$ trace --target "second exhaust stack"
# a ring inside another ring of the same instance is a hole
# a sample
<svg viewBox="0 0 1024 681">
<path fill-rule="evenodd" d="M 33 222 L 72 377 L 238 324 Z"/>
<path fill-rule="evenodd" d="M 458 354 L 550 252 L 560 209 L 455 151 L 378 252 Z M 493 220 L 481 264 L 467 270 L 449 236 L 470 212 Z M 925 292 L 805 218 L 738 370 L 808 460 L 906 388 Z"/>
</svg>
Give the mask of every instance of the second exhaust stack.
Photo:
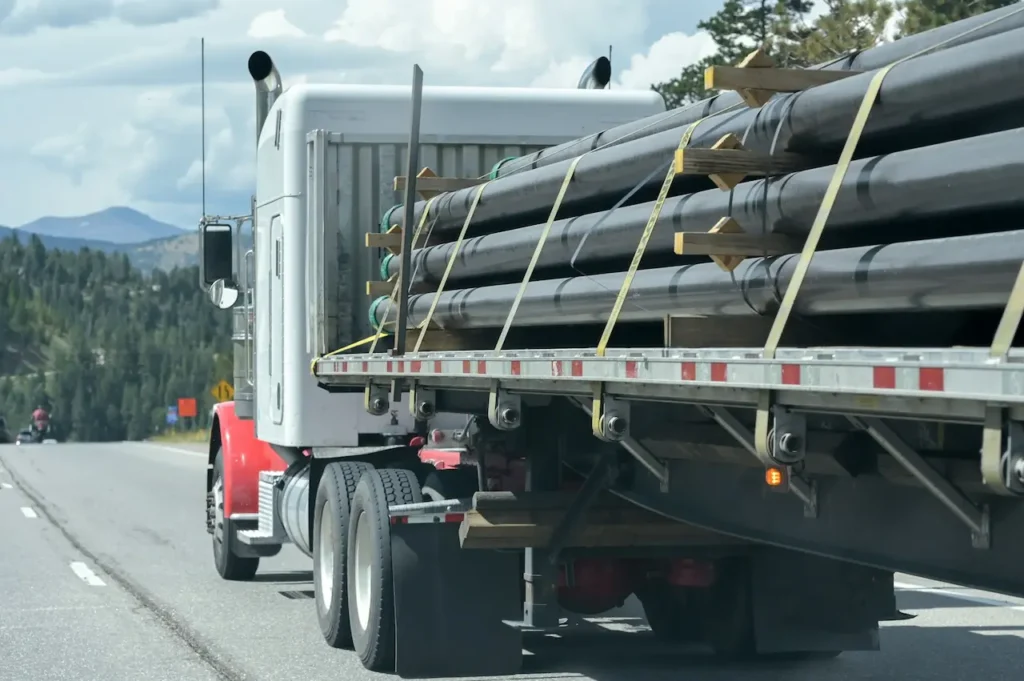
<svg viewBox="0 0 1024 681">
<path fill-rule="evenodd" d="M 275 101 L 283 93 L 283 84 L 279 73 L 271 57 L 265 51 L 254 51 L 248 59 L 248 70 L 256 89 L 256 130 L 257 144 L 263 126 Z"/>
</svg>

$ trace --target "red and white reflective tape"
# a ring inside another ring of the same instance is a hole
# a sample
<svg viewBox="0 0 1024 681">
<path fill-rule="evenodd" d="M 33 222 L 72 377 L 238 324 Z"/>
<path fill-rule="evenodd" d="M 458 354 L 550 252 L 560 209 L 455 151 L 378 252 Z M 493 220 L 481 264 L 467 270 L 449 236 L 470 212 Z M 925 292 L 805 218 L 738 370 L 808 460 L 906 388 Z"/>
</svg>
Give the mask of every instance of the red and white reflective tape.
<svg viewBox="0 0 1024 681">
<path fill-rule="evenodd" d="M 453 523 L 461 523 L 465 517 L 465 513 L 443 513 L 439 514 L 392 515 L 390 521 L 392 525 L 405 524 L 430 524 Z"/>
<path fill-rule="evenodd" d="M 1024 400 L 1024 363 L 991 362 L 975 353 L 937 350 L 924 352 L 918 357 L 908 357 L 905 353 L 872 351 L 802 352 L 791 351 L 773 361 L 743 353 L 719 350 L 702 353 L 649 355 L 558 357 L 556 353 L 536 353 L 531 356 L 500 355 L 393 360 L 381 358 L 323 360 L 318 367 L 320 376 L 386 376 L 398 374 L 443 378 L 476 377 L 492 379 L 564 380 L 590 382 L 620 382 L 757 389 L 797 389 L 844 393 L 917 393 L 923 396 L 941 394 L 967 398 Z"/>
</svg>

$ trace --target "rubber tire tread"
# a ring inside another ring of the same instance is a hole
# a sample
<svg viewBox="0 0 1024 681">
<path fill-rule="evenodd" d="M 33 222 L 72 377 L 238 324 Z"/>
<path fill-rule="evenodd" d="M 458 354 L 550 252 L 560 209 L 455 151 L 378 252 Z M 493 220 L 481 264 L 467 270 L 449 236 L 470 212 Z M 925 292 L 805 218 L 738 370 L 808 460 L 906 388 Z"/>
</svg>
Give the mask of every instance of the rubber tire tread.
<svg viewBox="0 0 1024 681">
<path fill-rule="evenodd" d="M 218 542 L 215 533 L 212 537 L 215 567 L 218 573 L 224 580 L 233 581 L 251 581 L 254 577 L 258 570 L 260 559 L 256 557 L 239 557 L 230 550 L 230 540 L 221 544 L 221 550 L 218 550 Z M 214 486 L 218 478 L 223 478 L 223 462 L 222 449 L 219 447 L 215 456 L 213 482 Z M 228 539 L 233 531 L 230 520 L 225 517 L 224 522 L 224 537 Z M 229 491 L 225 485 L 224 490 L 224 497 L 227 498 Z"/>
<path fill-rule="evenodd" d="M 359 625 L 357 608 L 350 608 L 350 617 L 354 648 L 366 670 L 393 673 L 395 668 L 395 616 L 393 578 L 391 555 L 389 506 L 422 502 L 422 494 L 415 472 L 401 469 L 377 469 L 364 474 L 358 485 L 353 499 L 352 518 L 357 518 L 361 512 L 372 514 L 376 548 L 374 557 L 376 565 L 375 575 L 371 579 L 371 609 L 367 628 L 363 632 Z M 348 579 L 351 593 L 355 593 L 353 561 L 357 552 L 353 551 L 349 554 Z M 349 545 L 355 546 L 357 521 L 350 524 Z"/>
<path fill-rule="evenodd" d="M 364 462 L 348 461 L 332 461 L 325 466 L 316 491 L 313 530 L 311 534 L 311 542 L 313 546 L 314 576 L 314 595 L 319 625 L 325 641 L 333 648 L 352 649 L 352 637 L 348 612 L 347 581 L 348 560 L 347 556 L 348 540 L 348 528 L 352 498 L 359 480 L 365 471 L 372 469 L 372 465 Z M 335 560 L 332 604 L 325 613 L 322 609 L 319 563 L 319 542 L 322 514 L 331 504 L 337 531 L 333 547 Z"/>
</svg>

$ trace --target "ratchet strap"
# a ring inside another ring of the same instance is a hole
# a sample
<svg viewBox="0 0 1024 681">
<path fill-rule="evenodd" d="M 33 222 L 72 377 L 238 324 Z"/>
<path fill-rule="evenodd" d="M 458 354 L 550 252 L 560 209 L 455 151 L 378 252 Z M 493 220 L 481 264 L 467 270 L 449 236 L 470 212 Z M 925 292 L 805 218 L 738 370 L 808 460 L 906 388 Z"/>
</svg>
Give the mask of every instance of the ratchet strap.
<svg viewBox="0 0 1024 681">
<path fill-rule="evenodd" d="M 552 227 L 578 164 L 586 154 L 582 154 L 572 161 L 568 168 L 554 203 L 550 212 L 523 278 L 520 287 L 514 300 L 494 350 L 496 353 L 501 351 L 519 306 L 530 281 Z"/>
<path fill-rule="evenodd" d="M 400 294 L 402 283 L 401 273 L 400 273 L 390 294 L 387 308 L 384 315 L 378 324 L 372 345 L 369 350 L 369 354 L 373 354 L 375 350 L 377 341 L 382 335 L 382 330 L 388 319 L 394 306 L 395 301 Z M 416 247 L 433 203 L 436 197 L 431 197 L 428 201 L 421 216 L 411 242 L 412 248 Z"/>
<path fill-rule="evenodd" d="M 884 80 L 895 66 L 940 48 L 965 36 L 1024 11 L 1024 7 L 989 21 L 897 60 L 878 70 L 872 78 L 863 97 L 824 197 L 813 222 L 765 344 L 762 355 L 766 359 L 774 359 L 786 325 L 832 209 Z M 772 391 L 763 391 L 758 399 L 754 430 L 755 448 L 759 456 L 767 461 L 771 451 L 770 443 L 772 399 Z M 1014 316 L 1012 305 L 1015 297 L 1011 293 L 1011 303 L 1006 310 L 994 344 L 993 351 L 1006 333 L 1004 327 L 1020 320 L 1020 311 Z M 1024 265 L 1014 288 L 1020 290 L 1017 303 L 1019 310 L 1024 310 Z M 1008 334 L 1012 340 L 1013 332 Z"/>
<path fill-rule="evenodd" d="M 418 352 L 425 336 L 440 297 L 444 289 L 464 240 L 470 224 L 473 218 L 483 192 L 490 182 L 489 181 L 479 185 L 458 237 L 454 245 L 442 277 L 433 298 L 426 317 L 418 327 L 420 331 L 413 352 Z"/>
<path fill-rule="evenodd" d="M 676 163 L 670 163 L 669 167 L 650 216 L 646 224 L 640 240 L 617 296 L 610 316 L 607 321 L 596 351 L 597 356 L 604 356 L 613 331 L 651 236 L 658 221 L 671 186 L 676 174 Z M 715 115 L 720 115 L 737 108 L 739 103 L 693 122 L 683 134 L 677 147 L 677 151 L 681 151 L 688 146 L 697 127 L 703 122 Z"/>
<path fill-rule="evenodd" d="M 399 276 L 390 294 L 388 307 L 384 316 L 378 324 L 374 334 L 321 356 L 316 357 L 311 361 L 310 370 L 311 374 L 315 375 L 317 362 L 332 356 L 344 353 L 365 345 L 369 343 L 370 347 L 368 353 L 373 355 L 377 342 L 382 338 L 391 335 L 382 331 L 399 292 L 402 280 Z M 432 197 L 428 200 L 413 236 L 412 243 L 414 248 L 418 241 L 424 227 L 432 205 L 436 197 Z"/>
<path fill-rule="evenodd" d="M 1024 11 L 1022 8 L 996 18 L 897 60 L 877 71 L 873 77 L 862 100 L 833 175 L 810 230 L 803 249 L 772 326 L 763 350 L 763 358 L 773 360 L 797 296 L 808 271 L 812 259 L 850 164 L 884 80 L 895 66 L 938 49 L 965 36 Z M 1020 309 L 1024 311 L 1024 290 L 1021 291 Z"/>
</svg>

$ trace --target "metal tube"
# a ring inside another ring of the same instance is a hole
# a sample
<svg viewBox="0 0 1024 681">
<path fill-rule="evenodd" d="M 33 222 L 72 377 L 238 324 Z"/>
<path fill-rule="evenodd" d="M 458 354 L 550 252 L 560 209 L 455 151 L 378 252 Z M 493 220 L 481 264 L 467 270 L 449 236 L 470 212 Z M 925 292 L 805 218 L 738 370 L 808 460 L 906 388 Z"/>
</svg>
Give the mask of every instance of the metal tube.
<svg viewBox="0 0 1024 681">
<path fill-rule="evenodd" d="M 963 46 L 910 60 L 892 71 L 886 80 L 865 129 L 862 146 L 883 145 L 888 152 L 1024 124 L 1024 94 L 1004 85 L 1024 76 L 1024 28 Z M 690 146 L 707 148 L 728 132 L 746 138 L 746 148 L 767 151 L 778 133 L 777 150 L 833 159 L 848 135 L 854 117 L 873 74 L 867 73 L 790 95 L 778 96 L 761 109 L 744 108 L 718 116 L 697 127 Z M 563 206 L 566 214 L 607 209 L 636 185 L 637 181 L 670 162 L 683 130 L 675 129 L 594 152 L 580 160 Z M 567 170 L 569 162 L 560 162 L 493 182 L 484 192 L 473 221 L 496 229 L 513 222 L 544 219 Z M 431 207 L 435 233 L 462 225 L 476 190 L 470 189 L 442 195 Z M 636 197 L 636 202 L 650 199 L 663 178 L 655 176 Z M 685 176 L 675 179 L 680 189 L 695 183 Z M 417 212 L 426 206 L 418 202 Z"/>
<path fill-rule="evenodd" d="M 870 225 L 891 224 L 894 241 L 933 235 L 907 232 L 924 229 L 919 221 L 984 210 L 1023 207 L 1024 199 L 1024 132 L 1022 128 L 856 161 L 850 166 L 826 228 L 829 235 Z M 673 253 L 675 231 L 705 232 L 726 214 L 732 217 L 749 233 L 778 233 L 805 237 L 817 212 L 834 171 L 834 165 L 796 173 L 775 181 L 757 180 L 739 185 L 732 193 L 715 189 L 667 199 L 647 248 L 647 254 Z M 586 242 L 576 258 L 577 265 L 632 256 L 655 204 L 646 203 L 621 208 L 610 213 L 601 212 L 555 221 L 537 267 L 566 266 L 585 238 Z M 451 272 L 451 282 L 466 277 L 522 272 L 529 262 L 544 226 L 540 224 L 467 239 Z M 438 281 L 445 269 L 454 244 L 445 243 L 414 252 L 414 262 L 420 278 Z M 987 225 L 964 222 L 964 232 L 985 229 Z"/>
<path fill-rule="evenodd" d="M 676 127 L 689 124 L 710 114 L 738 103 L 741 99 L 734 92 L 724 92 L 705 100 L 632 122 L 502 163 L 494 172 L 494 178 L 504 177 L 527 168 L 537 168 L 570 159 L 598 146 L 610 146 L 652 135 Z M 1019 9 L 1017 4 L 988 12 L 850 55 L 841 59 L 810 67 L 814 69 L 839 70 L 873 70 L 969 31 L 976 29 L 952 41 L 942 49 L 973 42 L 984 38 L 1024 27 L 1024 13 L 1020 13 L 983 28 L 977 27 L 1010 14 Z"/>
<path fill-rule="evenodd" d="M 984 309 L 1004 307 L 1024 256 L 1024 231 L 1018 231 L 827 251 L 815 255 L 793 310 L 804 315 Z M 746 260 L 731 274 L 710 263 L 638 271 L 620 321 L 659 321 L 666 315 L 739 316 L 773 313 L 794 271 L 798 258 L 797 254 L 775 258 Z M 533 282 L 526 288 L 516 320 L 518 326 L 548 326 L 605 322 L 625 275 L 618 273 Z M 445 328 L 453 329 L 502 327 L 519 284 L 458 290 L 442 293 L 432 319 Z M 409 323 L 420 323 L 428 312 L 433 294 L 414 295 L 409 302 Z M 386 298 L 377 307 L 377 316 L 386 312 Z"/>
<path fill-rule="evenodd" d="M 250 56 L 247 64 L 249 73 L 254 82 L 256 90 L 256 133 L 257 145 L 264 124 L 274 103 L 283 91 L 283 83 L 279 73 L 271 57 L 265 51 L 255 51 Z"/>
</svg>

